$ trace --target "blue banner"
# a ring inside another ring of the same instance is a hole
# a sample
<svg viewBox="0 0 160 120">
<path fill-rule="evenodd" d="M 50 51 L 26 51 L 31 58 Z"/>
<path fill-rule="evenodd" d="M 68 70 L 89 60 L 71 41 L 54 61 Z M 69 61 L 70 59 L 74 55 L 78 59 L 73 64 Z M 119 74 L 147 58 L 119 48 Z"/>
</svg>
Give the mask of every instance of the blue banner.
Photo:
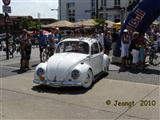
<svg viewBox="0 0 160 120">
<path fill-rule="evenodd" d="M 132 33 L 133 31 L 142 32 L 143 32 L 143 33 L 147 31 L 147 30 L 154 20 L 160 16 L 160 0 L 141 0 L 138 4 L 131 12 L 128 16 L 121 30 L 121 32 L 125 29 L 126 29 L 130 32 Z"/>
<path fill-rule="evenodd" d="M 124 29 L 126 29 L 131 33 L 135 31 L 145 33 L 154 20 L 160 16 L 160 0 L 140 0 L 140 1 L 137 5 L 131 12 L 127 17 L 123 26 L 122 27 L 120 34 L 120 37 L 118 41 L 117 42 L 116 51 L 114 51 L 114 56 L 115 56 L 119 57 L 121 53 L 120 46 L 121 48 L 121 39 L 120 39 Z"/>
</svg>

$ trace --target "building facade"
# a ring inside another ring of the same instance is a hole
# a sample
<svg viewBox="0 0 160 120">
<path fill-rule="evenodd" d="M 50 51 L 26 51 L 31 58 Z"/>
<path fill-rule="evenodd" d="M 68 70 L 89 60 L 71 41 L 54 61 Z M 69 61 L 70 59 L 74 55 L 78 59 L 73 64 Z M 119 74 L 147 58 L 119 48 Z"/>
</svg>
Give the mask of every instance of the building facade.
<svg viewBox="0 0 160 120">
<path fill-rule="evenodd" d="M 59 19 L 62 20 L 68 20 L 73 22 L 75 21 L 79 21 L 84 19 L 97 18 L 101 18 L 110 20 L 116 22 L 122 22 L 126 17 L 128 13 L 127 12 L 127 8 L 130 3 L 134 1 L 135 0 L 59 0 Z"/>
</svg>

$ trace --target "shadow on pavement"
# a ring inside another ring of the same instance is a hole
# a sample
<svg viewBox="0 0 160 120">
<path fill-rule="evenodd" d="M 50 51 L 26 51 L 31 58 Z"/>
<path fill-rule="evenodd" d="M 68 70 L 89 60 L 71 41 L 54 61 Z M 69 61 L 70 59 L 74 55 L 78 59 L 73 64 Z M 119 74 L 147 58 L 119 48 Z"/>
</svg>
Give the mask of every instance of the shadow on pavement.
<svg viewBox="0 0 160 120">
<path fill-rule="evenodd" d="M 159 75 L 160 75 L 160 70 L 153 69 L 148 67 L 150 65 L 147 65 L 143 68 L 130 68 L 132 67 L 122 69 L 120 66 L 120 64 L 114 64 L 120 67 L 119 71 L 118 72 L 118 73 L 123 72 L 129 72 L 133 74 L 138 74 L 139 73 L 146 74 Z M 160 63 L 152 65 L 153 66 L 158 66 Z"/>
<path fill-rule="evenodd" d="M 144 68 L 146 69 L 133 69 L 127 70 L 130 72 L 134 74 L 142 73 L 145 74 L 149 74 L 156 75 L 160 75 L 160 70 L 157 70 L 149 68 Z"/>
<path fill-rule="evenodd" d="M 18 74 L 22 74 L 28 72 L 30 70 L 25 70 L 17 69 L 19 70 L 15 70 L 11 71 L 14 72 Z"/>
<path fill-rule="evenodd" d="M 89 89 L 85 89 L 81 87 L 64 87 L 56 88 L 48 86 L 40 85 L 36 86 L 33 86 L 32 90 L 36 91 L 40 93 L 47 93 L 62 94 L 66 94 L 75 95 L 82 94 L 86 93 Z"/>
<path fill-rule="evenodd" d="M 34 64 L 30 66 L 34 67 L 32 68 L 34 68 L 39 64 Z"/>
<path fill-rule="evenodd" d="M 85 89 L 82 87 L 64 87 L 56 88 L 44 85 L 40 85 L 34 86 L 32 88 L 33 91 L 36 91 L 40 93 L 47 93 L 62 94 L 67 94 L 74 95 L 83 94 L 87 92 L 93 88 L 95 84 L 105 77 L 106 77 L 107 74 L 101 74 L 95 81 L 91 87 L 92 88 L 86 89 Z"/>
</svg>

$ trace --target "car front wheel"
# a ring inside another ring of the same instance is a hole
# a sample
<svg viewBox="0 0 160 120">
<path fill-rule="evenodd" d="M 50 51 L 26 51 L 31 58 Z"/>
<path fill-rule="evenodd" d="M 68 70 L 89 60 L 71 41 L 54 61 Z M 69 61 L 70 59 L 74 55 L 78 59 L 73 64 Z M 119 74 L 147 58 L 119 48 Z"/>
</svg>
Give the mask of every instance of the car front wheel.
<svg viewBox="0 0 160 120">
<path fill-rule="evenodd" d="M 91 70 L 88 70 L 86 78 L 83 82 L 82 86 L 86 89 L 90 88 L 92 86 L 94 77 L 93 78 L 93 74 Z"/>
</svg>

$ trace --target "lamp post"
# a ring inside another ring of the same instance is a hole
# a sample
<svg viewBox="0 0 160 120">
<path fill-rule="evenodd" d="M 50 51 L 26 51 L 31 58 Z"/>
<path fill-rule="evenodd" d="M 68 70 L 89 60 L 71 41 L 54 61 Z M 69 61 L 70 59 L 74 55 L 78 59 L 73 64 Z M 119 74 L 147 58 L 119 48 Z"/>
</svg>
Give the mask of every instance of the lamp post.
<svg viewBox="0 0 160 120">
<path fill-rule="evenodd" d="M 98 0 L 96 0 L 96 16 L 97 20 L 99 17 L 99 13 L 98 6 L 99 8 L 98 1 Z"/>
<path fill-rule="evenodd" d="M 37 15 L 38 17 L 38 21 L 40 24 L 40 19 L 41 15 L 38 11 Z"/>
</svg>

